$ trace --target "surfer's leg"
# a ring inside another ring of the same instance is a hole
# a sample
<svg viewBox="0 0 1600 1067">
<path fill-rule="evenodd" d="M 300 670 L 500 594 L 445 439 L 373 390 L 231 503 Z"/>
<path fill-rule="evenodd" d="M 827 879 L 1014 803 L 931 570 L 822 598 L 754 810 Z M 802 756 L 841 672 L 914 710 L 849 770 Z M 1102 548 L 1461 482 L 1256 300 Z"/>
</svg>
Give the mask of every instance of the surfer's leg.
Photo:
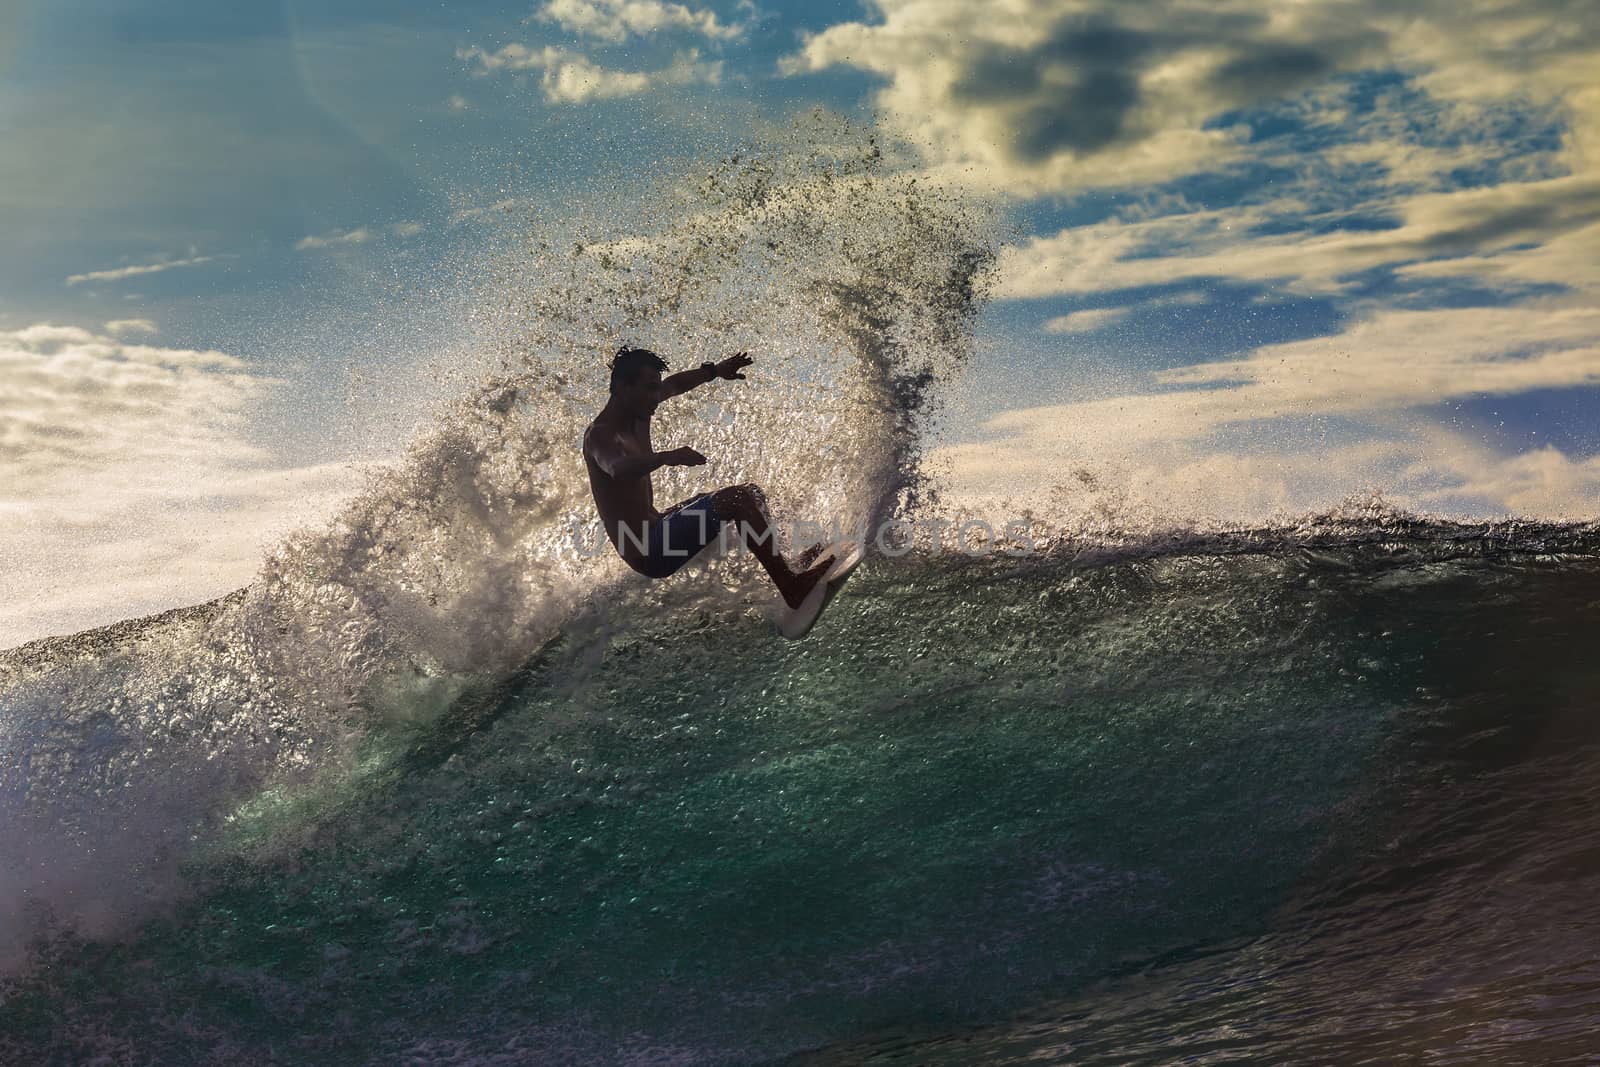
<svg viewBox="0 0 1600 1067">
<path fill-rule="evenodd" d="M 746 544 L 767 572 L 786 602 L 796 608 L 826 572 L 833 559 L 831 555 L 799 570 L 789 564 L 777 550 L 774 533 L 763 493 L 758 486 L 749 483 L 723 488 L 711 495 L 718 517 L 736 523 Z"/>
</svg>

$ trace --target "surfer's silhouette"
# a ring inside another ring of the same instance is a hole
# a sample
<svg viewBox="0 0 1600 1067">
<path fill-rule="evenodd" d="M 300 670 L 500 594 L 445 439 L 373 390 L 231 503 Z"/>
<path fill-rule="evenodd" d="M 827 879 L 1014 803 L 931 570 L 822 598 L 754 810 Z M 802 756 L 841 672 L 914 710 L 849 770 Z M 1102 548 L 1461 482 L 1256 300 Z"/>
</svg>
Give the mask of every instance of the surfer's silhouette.
<svg viewBox="0 0 1600 1067">
<path fill-rule="evenodd" d="M 724 523 L 733 523 L 791 608 L 798 607 L 829 568 L 833 556 L 814 562 L 818 549 L 807 550 L 791 565 L 777 550 L 762 490 L 753 483 L 731 486 L 695 496 L 661 512 L 654 509 L 651 473 L 664 466 L 701 466 L 707 459 L 692 447 L 682 447 L 656 452 L 651 443 L 650 421 L 659 403 L 717 379 L 744 379 L 741 370 L 754 362 L 746 352 L 663 378 L 668 363 L 650 350 L 623 346 L 611 364 L 610 399 L 585 432 L 582 448 L 594 497 L 605 531 L 625 563 L 650 578 L 666 578 L 718 538 Z"/>
</svg>

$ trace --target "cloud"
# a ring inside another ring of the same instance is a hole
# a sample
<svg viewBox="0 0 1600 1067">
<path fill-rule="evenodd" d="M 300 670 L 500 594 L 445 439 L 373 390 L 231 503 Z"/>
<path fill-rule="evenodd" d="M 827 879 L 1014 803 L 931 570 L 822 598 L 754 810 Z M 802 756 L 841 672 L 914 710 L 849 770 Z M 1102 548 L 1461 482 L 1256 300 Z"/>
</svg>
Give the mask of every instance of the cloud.
<svg viewBox="0 0 1600 1067">
<path fill-rule="evenodd" d="M 133 333 L 152 334 L 157 332 L 157 326 L 152 320 L 140 318 L 107 321 L 104 325 L 104 329 L 110 334 L 119 337 Z"/>
<path fill-rule="evenodd" d="M 524 202 L 516 198 L 504 198 L 491 204 L 485 205 L 475 205 L 460 207 L 453 210 L 448 218 L 452 225 L 471 219 L 481 217 L 485 215 L 509 212 Z"/>
<path fill-rule="evenodd" d="M 131 343 L 78 328 L 41 324 L 0 334 L 0 463 L 6 463 L 14 486 L 26 487 L 65 471 L 95 469 L 114 462 L 158 460 L 204 454 L 240 459 L 255 457 L 222 428 L 268 387 L 266 381 L 247 373 L 245 363 L 221 352 L 166 348 Z"/>
<path fill-rule="evenodd" d="M 690 50 L 679 55 L 670 67 L 652 72 L 632 72 L 612 70 L 597 65 L 583 55 L 550 46 L 537 50 L 514 42 L 492 53 L 476 47 L 457 50 L 458 59 L 477 63 L 479 73 L 486 74 L 504 70 L 516 72 L 540 70 L 542 94 L 548 103 L 580 103 L 592 100 L 635 96 L 653 88 L 701 83 L 716 84 L 721 80 L 722 62 L 700 62 L 698 50 Z"/>
<path fill-rule="evenodd" d="M 249 579 L 265 543 L 302 517 L 321 513 L 349 486 L 349 472 L 335 465 L 284 469 L 245 433 L 250 415 L 278 384 L 249 370 L 247 363 L 223 352 L 153 346 L 75 327 L 38 324 L 0 333 L 0 479 L 7 487 L 0 514 L 0 643 L 0 647 L 52 632 L 63 632 L 216 595 Z"/>
<path fill-rule="evenodd" d="M 347 464 L 330 463 L 284 469 L 231 471 L 204 468 L 180 477 L 173 469 L 113 472 L 84 481 L 82 491 L 96 493 L 101 501 L 93 513 L 75 513 L 67 497 L 0 501 L 0 549 L 10 564 L 0 576 L 0 649 L 43 636 L 67 633 L 210 599 L 248 583 L 258 571 L 265 551 L 296 528 L 333 514 L 354 489 L 360 475 Z"/>
<path fill-rule="evenodd" d="M 336 230 L 320 235 L 305 236 L 293 246 L 299 251 L 322 249 L 342 245 L 358 245 L 367 243 L 379 237 L 385 229 L 393 235 L 404 238 L 415 236 L 424 230 L 423 224 L 415 222 L 399 222 L 384 228 L 360 227 L 349 230 Z"/>
<path fill-rule="evenodd" d="M 172 269 L 201 265 L 212 261 L 219 257 L 211 256 L 194 256 L 190 258 L 88 272 L 71 275 L 64 281 L 67 286 L 74 286 L 89 282 L 119 281 L 127 278 L 163 272 Z"/>
<path fill-rule="evenodd" d="M 1445 260 L 1416 263 L 1400 267 L 1396 273 L 1411 279 L 1469 279 L 1481 284 L 1514 284 L 1560 286 L 1593 294 L 1600 289 L 1600 261 L 1594 251 L 1600 244 L 1600 223 L 1594 223 L 1551 237 L 1538 245 L 1457 257 Z"/>
<path fill-rule="evenodd" d="M 1255 152 L 1244 143 L 1251 131 L 1223 121 L 1231 114 L 1319 88 L 1339 73 L 1359 71 L 1411 71 L 1430 94 L 1455 101 L 1522 100 L 1559 104 L 1570 112 L 1570 153 L 1600 159 L 1600 94 L 1590 74 L 1600 59 L 1600 22 L 1576 18 L 1568 3 L 1486 0 L 1464 20 L 1457 5 L 1437 0 L 1399 7 L 1370 0 L 1332 4 L 1271 5 L 1250 0 L 1173 0 L 1144 4 L 1050 0 L 1020 0 L 1002 5 L 974 5 L 961 0 L 872 0 L 878 21 L 841 22 L 809 37 L 780 67 L 790 75 L 849 65 L 886 79 L 875 100 L 888 121 L 914 140 L 939 172 L 1019 195 L 1167 180 Z"/>
<path fill-rule="evenodd" d="M 1190 291 L 1141 300 L 1137 305 L 1085 309 L 1050 318 L 1044 322 L 1043 329 L 1048 333 L 1060 334 L 1092 332 L 1118 324 L 1135 311 L 1180 306 L 1198 306 L 1207 302 L 1204 294 Z"/>
<path fill-rule="evenodd" d="M 1333 336 L 1260 347 L 1241 359 L 1193 364 L 1156 373 L 1152 382 L 1163 391 L 1003 413 L 987 424 L 990 431 L 1034 433 L 1052 425 L 1051 435 L 1076 447 L 1137 447 L 1154 440 L 1203 437 L 1230 425 L 1259 420 L 1393 411 L 1462 397 L 1600 384 L 1600 308 L 1586 307 L 1523 307 L 1380 311 Z"/>
<path fill-rule="evenodd" d="M 1540 453 L 1505 458 L 1460 440 L 1415 411 L 1455 399 L 1600 385 L 1600 309 L 1585 305 L 1377 312 L 1336 336 L 1261 347 L 1240 359 L 1184 366 L 1153 375 L 1149 392 L 1003 412 L 984 424 L 984 440 L 948 446 L 937 457 L 950 468 L 953 492 L 973 496 L 1025 495 L 1044 471 L 1088 470 L 1155 506 L 1233 518 L 1330 501 L 1368 485 L 1403 489 L 1407 499 L 1438 507 L 1475 505 L 1549 515 L 1600 514 L 1600 461 Z M 1373 439 L 1345 447 L 1337 463 L 1328 444 L 1297 449 L 1280 428 L 1286 425 L 1321 427 L 1320 436 L 1334 423 L 1368 425 Z M 1257 448 L 1239 447 L 1239 439 L 1254 439 Z"/>
<path fill-rule="evenodd" d="M 618 43 L 632 36 L 644 37 L 657 32 L 674 30 L 692 32 L 713 40 L 730 40 L 739 38 L 746 31 L 743 25 L 721 23 L 715 12 L 705 9 L 692 9 L 682 4 L 662 2 L 658 0 L 550 0 L 538 13 L 538 18 L 558 25 L 569 32 Z"/>
<path fill-rule="evenodd" d="M 1181 214 L 1134 222 L 1114 221 L 1064 230 L 1004 251 L 996 295 L 1013 298 L 1099 292 L 1209 278 L 1275 281 L 1299 292 L 1336 293 L 1351 275 L 1380 267 L 1416 264 L 1415 276 L 1449 275 L 1448 260 L 1467 261 L 1475 272 L 1586 287 L 1600 282 L 1594 263 L 1570 273 L 1540 268 L 1530 248 L 1555 244 L 1556 251 L 1600 238 L 1600 179 L 1578 176 L 1536 182 L 1512 183 L 1404 198 L 1379 205 L 1402 216 L 1392 229 L 1343 230 L 1311 235 L 1251 237 L 1250 231 L 1277 216 L 1292 216 L 1294 203 Z M 1502 255 L 1517 256 L 1500 271 L 1493 260 Z"/>
<path fill-rule="evenodd" d="M 1200 388 L 1166 396 L 1179 408 L 1192 407 L 1216 424 L 1305 413 L 1352 413 L 1436 403 L 1450 398 L 1600 384 L 1600 308 L 1528 306 L 1380 312 L 1332 337 L 1265 346 L 1240 359 L 1196 364 L 1157 373 L 1157 384 Z"/>
<path fill-rule="evenodd" d="M 1098 455 L 1055 450 L 1042 457 L 1056 474 L 1054 480 L 1038 478 L 1040 457 L 1030 460 L 1013 449 L 993 450 L 963 444 L 936 450 L 931 461 L 943 467 L 942 493 L 951 504 L 1003 517 L 1018 507 L 1031 507 L 1061 526 L 1120 536 L 1174 525 L 1281 521 L 1336 508 L 1348 500 L 1377 497 L 1400 507 L 1458 518 L 1498 517 L 1509 514 L 1555 520 L 1591 519 L 1600 514 L 1600 457 L 1574 457 L 1552 447 L 1505 455 L 1470 437 L 1436 426 L 1422 425 L 1384 438 L 1345 444 L 1249 449 L 1214 441 L 1170 441 L 1148 444 L 1140 454 Z"/>
<path fill-rule="evenodd" d="M 1308 27 L 1256 5 L 1183 3 L 1123 5 L 1027 0 L 1012 4 L 975 6 L 958 0 L 876 0 L 882 23 L 841 23 L 807 38 L 801 50 L 781 65 L 790 74 L 848 65 L 888 78 L 876 104 L 944 170 L 1020 193 L 1158 180 L 1207 166 L 1237 153 L 1245 130 L 1208 127 L 1207 122 L 1224 112 L 1310 86 L 1381 46 L 1381 37 L 1354 20 L 1323 19 Z"/>
<path fill-rule="evenodd" d="M 375 235 L 370 228 L 362 227 L 346 231 L 334 231 L 321 235 L 311 235 L 303 238 L 295 244 L 295 250 L 306 250 L 326 248 L 337 245 L 368 243 Z"/>
<path fill-rule="evenodd" d="M 1002 250 L 996 296 L 1005 299 L 1085 298 L 1044 324 L 1054 334 L 1086 333 L 1211 281 L 1315 296 L 1348 323 L 1339 333 L 1155 372 L 1117 396 L 1017 409 L 987 421 L 980 439 L 939 449 L 954 497 L 1020 496 L 1058 472 L 1083 471 L 1065 495 L 1132 512 L 1237 518 L 1325 505 L 1371 485 L 1412 506 L 1456 513 L 1512 512 L 1558 517 L 1600 516 L 1600 459 L 1545 448 L 1506 455 L 1439 424 L 1429 411 L 1453 400 L 1600 387 L 1600 96 L 1590 73 L 1600 59 L 1600 27 L 1576 24 L 1562 4 L 1481 4 L 1469 28 L 1445 5 L 1298 5 L 1123 5 L 1018 3 L 977 13 L 940 0 L 883 0 L 875 24 L 847 23 L 811 38 L 784 68 L 797 73 L 846 63 L 884 76 L 877 103 L 919 141 L 933 171 L 1022 196 L 1121 185 L 1114 216 L 1035 237 Z M 1172 179 L 1203 170 L 1209 180 L 1180 186 Z"/>
<path fill-rule="evenodd" d="M 1044 323 L 1044 330 L 1051 333 L 1074 333 L 1091 332 L 1120 321 L 1128 315 L 1132 309 L 1127 307 L 1083 310 L 1051 318 Z"/>
</svg>

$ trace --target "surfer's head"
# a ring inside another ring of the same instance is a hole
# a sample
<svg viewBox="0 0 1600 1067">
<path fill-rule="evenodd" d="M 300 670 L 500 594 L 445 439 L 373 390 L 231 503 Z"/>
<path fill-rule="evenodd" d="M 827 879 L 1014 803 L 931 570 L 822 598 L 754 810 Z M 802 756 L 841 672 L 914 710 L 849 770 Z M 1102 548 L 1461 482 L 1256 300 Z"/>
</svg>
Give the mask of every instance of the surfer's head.
<svg viewBox="0 0 1600 1067">
<path fill-rule="evenodd" d="M 650 350 L 623 345 L 611 363 L 610 392 L 612 397 L 630 412 L 647 415 L 653 413 L 660 399 L 662 372 L 668 368 L 666 361 Z"/>
</svg>

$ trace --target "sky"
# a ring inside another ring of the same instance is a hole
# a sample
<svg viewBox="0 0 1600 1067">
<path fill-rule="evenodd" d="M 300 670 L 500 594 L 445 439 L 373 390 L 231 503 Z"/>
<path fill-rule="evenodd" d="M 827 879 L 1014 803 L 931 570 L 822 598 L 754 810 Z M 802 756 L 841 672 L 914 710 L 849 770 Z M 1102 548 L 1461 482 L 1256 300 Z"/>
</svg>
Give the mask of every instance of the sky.
<svg viewBox="0 0 1600 1067">
<path fill-rule="evenodd" d="M 425 416 L 426 381 L 462 312 L 459 289 L 419 289 L 414 279 L 460 270 L 475 227 L 515 202 L 577 203 L 597 175 L 726 144 L 820 106 L 863 120 L 911 146 L 905 165 L 997 207 L 1010 222 L 972 369 L 932 463 L 952 497 L 977 501 L 1044 496 L 1127 523 L 1156 515 L 1232 522 L 1291 515 L 1376 491 L 1394 505 L 1447 516 L 1588 519 L 1600 513 L 1600 5 L 1593 2 L 1183 2 L 895 0 L 817 4 L 576 0 L 519 3 L 329 0 L 234 5 L 180 0 L 10 1 L 0 11 L 0 577 L 0 646 L 207 598 L 247 582 L 272 539 L 333 507 L 354 486 L 356 464 L 397 449 Z"/>
</svg>

